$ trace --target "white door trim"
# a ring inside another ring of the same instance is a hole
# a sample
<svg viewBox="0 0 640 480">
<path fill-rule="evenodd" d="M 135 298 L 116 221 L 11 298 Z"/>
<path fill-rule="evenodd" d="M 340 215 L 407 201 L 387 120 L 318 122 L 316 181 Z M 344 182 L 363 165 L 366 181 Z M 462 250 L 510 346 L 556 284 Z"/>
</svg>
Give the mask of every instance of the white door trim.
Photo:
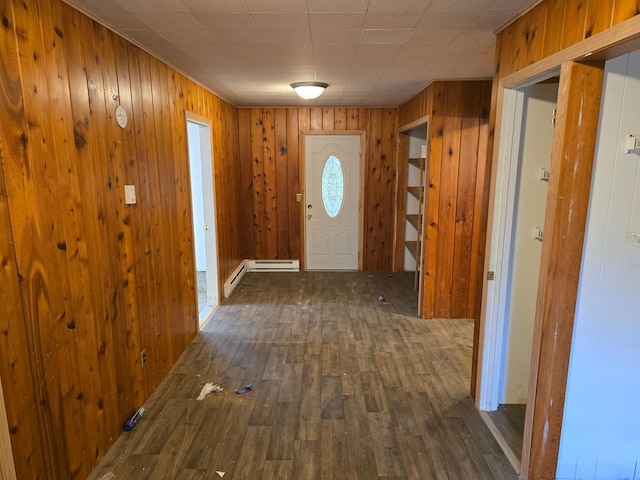
<svg viewBox="0 0 640 480">
<path fill-rule="evenodd" d="M 307 270 L 306 259 L 306 242 L 307 228 L 305 219 L 306 211 L 305 206 L 307 201 L 306 196 L 306 137 L 320 135 L 345 135 L 360 136 L 359 194 L 358 225 L 358 270 L 363 271 L 364 215 L 364 190 L 366 147 L 366 131 L 360 130 L 342 130 L 338 131 L 332 130 L 313 131 L 309 130 L 307 131 L 301 131 L 301 140 L 299 148 L 299 165 L 300 179 L 299 183 L 301 191 L 300 216 L 301 232 L 300 244 L 301 246 L 301 270 Z"/>
<path fill-rule="evenodd" d="M 479 354 L 479 372 L 476 402 L 479 409 L 490 411 L 497 409 L 500 397 L 501 367 L 504 357 L 504 336 L 507 325 L 507 308 L 510 279 L 509 269 L 512 241 L 518 159 L 520 146 L 524 99 L 524 92 L 513 89 L 504 89 L 503 99 L 502 122 L 500 130 L 500 140 L 495 176 L 493 201 L 490 206 L 487 245 L 488 254 L 485 271 L 493 271 L 496 279 L 491 281 L 484 279 L 484 297 L 481 319 Z"/>
<path fill-rule="evenodd" d="M 220 263 L 218 247 L 218 235 L 219 229 L 217 223 L 215 191 L 216 193 L 213 150 L 213 128 L 210 120 L 185 110 L 185 126 L 188 139 L 188 127 L 189 123 L 197 124 L 201 129 L 206 128 L 209 137 L 200 137 L 200 153 L 205 155 L 201 160 L 202 166 L 202 178 L 209 182 L 211 186 L 211 198 L 206 200 L 208 204 L 204 211 L 206 225 L 211 225 L 212 235 L 205 235 L 207 279 L 207 299 L 208 307 L 198 314 L 200 328 L 204 325 L 223 296 L 223 283 L 220 278 L 219 267 Z M 195 264 L 195 242 L 193 242 L 194 254 L 194 279 L 197 274 Z M 197 296 L 196 291 L 196 311 L 198 311 Z M 191 169 L 191 159 L 188 165 Z M 187 140 L 187 149 L 189 143 Z"/>
</svg>

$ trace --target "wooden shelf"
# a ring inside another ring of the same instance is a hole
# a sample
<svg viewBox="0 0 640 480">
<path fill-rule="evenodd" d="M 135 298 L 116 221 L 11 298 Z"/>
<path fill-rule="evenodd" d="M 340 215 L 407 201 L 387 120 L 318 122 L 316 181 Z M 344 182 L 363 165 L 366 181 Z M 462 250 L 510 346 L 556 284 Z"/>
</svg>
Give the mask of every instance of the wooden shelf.
<svg viewBox="0 0 640 480">
<path fill-rule="evenodd" d="M 420 229 L 420 215 L 418 214 L 408 214 L 407 216 L 406 214 L 406 219 L 410 224 L 414 226 L 414 227 L 419 233 Z"/>
<path fill-rule="evenodd" d="M 413 165 L 419 168 L 422 168 L 423 162 L 425 162 L 425 159 L 423 158 L 409 158 L 408 160 L 409 164 Z"/>
<path fill-rule="evenodd" d="M 416 262 L 419 262 L 420 250 L 420 242 L 416 241 L 406 241 L 405 244 L 406 247 L 416 260 Z"/>
<path fill-rule="evenodd" d="M 415 197 L 416 199 L 421 200 L 421 192 L 423 191 L 423 187 L 419 187 L 413 186 L 407 188 L 407 191 Z"/>
</svg>

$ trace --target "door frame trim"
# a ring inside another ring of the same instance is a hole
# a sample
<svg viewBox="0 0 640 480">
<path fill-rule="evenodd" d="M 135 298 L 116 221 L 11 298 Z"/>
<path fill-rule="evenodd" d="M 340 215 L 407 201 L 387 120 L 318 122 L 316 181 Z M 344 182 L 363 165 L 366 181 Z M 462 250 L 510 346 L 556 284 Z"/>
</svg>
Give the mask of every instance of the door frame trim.
<svg viewBox="0 0 640 480">
<path fill-rule="evenodd" d="M 315 130 L 301 130 L 300 135 L 301 141 L 299 159 L 299 167 L 300 177 L 299 184 L 302 198 L 300 204 L 300 248 L 300 267 L 301 271 L 307 271 L 306 258 L 306 224 L 305 220 L 306 190 L 306 136 L 313 136 L 347 135 L 360 137 L 359 178 L 358 233 L 358 272 L 363 270 L 364 221 L 364 189 L 367 134 L 365 130 Z"/>
<path fill-rule="evenodd" d="M 191 168 L 191 163 L 189 150 L 188 131 L 190 122 L 208 128 L 209 135 L 211 170 L 211 180 L 213 196 L 212 200 L 213 208 L 213 221 L 215 225 L 214 239 L 215 239 L 215 265 L 217 281 L 217 293 L 218 305 L 224 297 L 224 281 L 221 277 L 219 239 L 219 234 L 220 228 L 218 224 L 217 205 L 216 193 L 218 190 L 215 183 L 215 177 L 214 134 L 212 120 L 194 113 L 185 109 L 185 128 L 187 155 L 187 162 L 190 172 Z M 195 308 L 198 327 L 198 332 L 209 319 L 217 305 L 205 310 L 201 319 L 199 312 L 198 299 L 198 294 L 196 290 L 195 301 Z M 193 270 L 194 280 L 197 280 L 197 272 L 195 256 L 195 237 L 193 242 Z M 192 196 L 191 173 L 189 173 L 189 197 L 191 203 L 192 201 Z M 191 205 L 192 209 L 191 215 L 192 227 L 193 232 L 193 205 Z"/>
</svg>

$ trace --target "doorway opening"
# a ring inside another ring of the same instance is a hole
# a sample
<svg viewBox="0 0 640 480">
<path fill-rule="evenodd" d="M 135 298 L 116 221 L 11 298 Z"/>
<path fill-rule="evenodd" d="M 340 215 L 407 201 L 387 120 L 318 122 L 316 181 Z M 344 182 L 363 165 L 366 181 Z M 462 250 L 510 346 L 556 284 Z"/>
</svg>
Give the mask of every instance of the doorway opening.
<svg viewBox="0 0 640 480">
<path fill-rule="evenodd" d="M 404 229 L 402 265 L 404 271 L 414 271 L 414 288 L 419 292 L 417 309 L 419 315 L 422 315 L 422 290 L 421 286 L 423 277 L 420 273 L 424 263 L 424 221 L 426 210 L 427 197 L 426 192 L 428 166 L 427 147 L 428 121 L 425 117 L 410 127 L 401 128 L 399 132 L 399 161 L 407 162 L 406 171 L 406 191 L 397 193 L 404 196 L 404 209 L 399 204 L 399 209 L 404 210 Z"/>
<path fill-rule="evenodd" d="M 484 345 L 478 401 L 483 417 L 516 470 L 520 470 L 522 455 L 526 407 L 529 393 L 531 361 L 539 274 L 544 232 L 544 224 L 558 92 L 558 77 L 516 90 L 504 90 L 503 141 L 500 146 L 492 236 L 497 247 L 491 253 L 495 262 L 495 285 L 489 287 L 486 302 Z"/>
<path fill-rule="evenodd" d="M 208 121 L 187 113 L 187 131 L 191 184 L 192 207 L 194 236 L 194 245 L 199 323 L 201 327 L 207 320 L 219 302 L 219 295 L 217 249 L 214 194 L 214 180 L 211 132 L 211 127 Z"/>
<path fill-rule="evenodd" d="M 361 206 L 362 152 L 362 134 L 357 134 L 310 134 L 305 136 L 305 186 L 304 225 L 306 270 L 361 270 L 362 218 Z"/>
</svg>

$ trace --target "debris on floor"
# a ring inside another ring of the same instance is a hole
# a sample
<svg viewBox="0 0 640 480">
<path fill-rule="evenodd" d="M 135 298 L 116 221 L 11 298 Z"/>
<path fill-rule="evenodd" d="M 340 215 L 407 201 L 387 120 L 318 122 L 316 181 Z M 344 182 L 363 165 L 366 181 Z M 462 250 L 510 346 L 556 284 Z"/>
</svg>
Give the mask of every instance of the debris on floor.
<svg viewBox="0 0 640 480">
<path fill-rule="evenodd" d="M 250 383 L 249 385 L 247 385 L 242 389 L 240 389 L 236 390 L 236 394 L 243 394 L 253 389 L 253 387 Z"/>
<path fill-rule="evenodd" d="M 385 300 L 384 296 L 382 292 L 380 292 L 377 297 L 379 301 L 384 302 L 385 302 Z"/>
<path fill-rule="evenodd" d="M 210 381 L 203 386 L 199 395 L 197 398 L 198 402 L 199 401 L 203 400 L 206 396 L 212 392 L 218 393 L 223 391 L 223 389 L 220 385 L 211 383 Z"/>
<path fill-rule="evenodd" d="M 216 473 L 219 477 L 223 478 L 221 477 L 224 477 L 225 473 L 226 472 L 220 471 L 216 471 Z"/>
<path fill-rule="evenodd" d="M 107 473 L 98 480 L 113 480 L 115 479 L 115 475 L 111 472 L 109 472 Z"/>
<path fill-rule="evenodd" d="M 125 422 L 123 426 L 123 430 L 127 432 L 131 431 L 136 425 L 145 413 L 145 409 L 143 407 L 139 407 Z"/>
</svg>

